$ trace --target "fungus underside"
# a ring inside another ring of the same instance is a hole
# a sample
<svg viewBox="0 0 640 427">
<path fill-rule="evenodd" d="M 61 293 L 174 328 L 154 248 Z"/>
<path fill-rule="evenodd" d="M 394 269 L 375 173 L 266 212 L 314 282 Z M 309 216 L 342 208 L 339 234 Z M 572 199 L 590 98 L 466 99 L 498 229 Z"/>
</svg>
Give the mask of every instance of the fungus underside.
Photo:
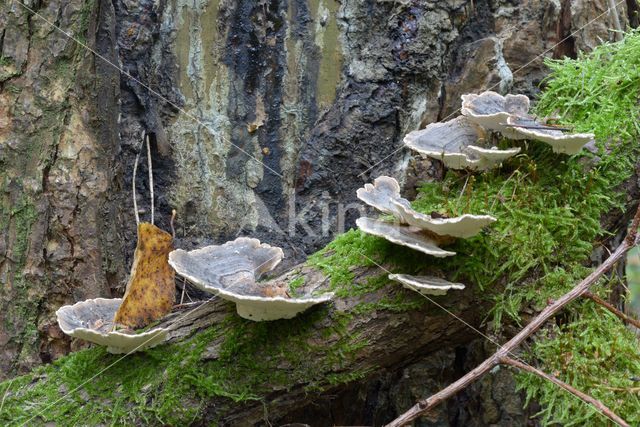
<svg viewBox="0 0 640 427">
<path fill-rule="evenodd" d="M 547 63 L 553 71 L 535 109 L 541 115 L 556 112 L 578 132 L 594 132 L 601 151 L 605 141 L 610 151 L 593 167 L 584 166 L 595 157 L 585 150 L 578 156 L 555 155 L 545 143 L 510 143 L 524 148 L 521 154 L 505 162 L 501 169 L 470 176 L 463 193 L 467 174 L 450 170 L 443 182 L 424 184 L 413 207 L 422 212 L 491 214 L 499 219 L 482 234 L 454 245 L 457 256 L 439 260 L 352 230 L 338 237 L 323 250 L 309 257 L 308 264 L 321 269 L 330 279 L 330 287 L 339 298 L 368 294 L 388 285 L 398 288 L 390 299 L 359 304 L 351 313 L 335 313 L 323 306 L 290 320 L 254 324 L 230 314 L 222 324 L 212 327 L 183 342 L 132 355 L 45 412 L 41 418 L 46 421 L 63 420 L 68 424 L 146 422 L 165 424 L 185 423 L 201 415 L 201 407 L 213 396 L 226 397 L 229 405 L 242 400 L 259 399 L 274 389 L 304 379 L 311 391 L 362 378 L 368 372 L 354 372 L 319 378 L 318 362 L 332 367 L 357 354 L 367 341 L 346 331 L 351 317 L 375 310 L 407 311 L 429 304 L 425 299 L 388 280 L 385 271 L 360 283 L 353 283 L 356 268 L 381 264 L 393 272 L 412 274 L 430 270 L 449 272 L 447 279 L 463 282 L 480 298 L 491 300 L 494 308 L 486 315 L 496 329 L 506 322 L 519 322 L 521 308 L 542 308 L 548 299 L 561 295 L 589 272 L 588 263 L 591 252 L 606 237 L 599 220 L 606 213 L 623 206 L 625 195 L 619 185 L 632 174 L 637 153 L 640 82 L 640 33 L 632 32 L 619 44 L 604 45 L 582 58 Z M 588 391 L 633 425 L 640 421 L 638 394 L 621 391 L 632 387 L 631 377 L 640 377 L 640 353 L 637 340 L 618 320 L 588 300 L 571 304 L 570 322 L 539 334 L 531 350 L 530 361 L 542 360 L 546 371 L 583 390 Z M 0 422 L 27 420 L 38 411 L 118 359 L 99 347 L 74 353 L 29 374 L 0 383 L 0 398 L 10 388 L 0 413 Z M 591 425 L 606 424 L 605 418 L 593 417 L 593 409 L 548 383 L 527 374 L 518 374 L 518 383 L 528 397 L 541 403 L 543 420 L 568 425 L 590 421 Z M 319 361 L 309 338 L 319 322 L 333 342 L 321 350 L 327 355 Z M 202 361 L 202 353 L 219 344 L 217 359 Z M 294 289 L 302 285 L 301 278 L 295 278 Z M 603 285 L 593 292 L 607 293 Z"/>
</svg>

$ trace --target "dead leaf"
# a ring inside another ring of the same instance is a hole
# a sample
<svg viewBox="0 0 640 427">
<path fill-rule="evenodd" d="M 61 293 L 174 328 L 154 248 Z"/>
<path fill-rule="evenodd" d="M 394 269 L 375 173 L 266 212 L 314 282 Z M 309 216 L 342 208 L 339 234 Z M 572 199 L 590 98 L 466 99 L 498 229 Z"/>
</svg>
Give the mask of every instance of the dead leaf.
<svg viewBox="0 0 640 427">
<path fill-rule="evenodd" d="M 115 316 L 114 323 L 120 326 L 130 327 L 134 329 L 141 328 L 162 317 L 170 312 L 175 300 L 175 272 L 168 263 L 168 255 L 173 249 L 171 235 L 150 223 L 140 223 L 138 227 L 138 240 L 130 275 L 123 301 Z"/>
</svg>

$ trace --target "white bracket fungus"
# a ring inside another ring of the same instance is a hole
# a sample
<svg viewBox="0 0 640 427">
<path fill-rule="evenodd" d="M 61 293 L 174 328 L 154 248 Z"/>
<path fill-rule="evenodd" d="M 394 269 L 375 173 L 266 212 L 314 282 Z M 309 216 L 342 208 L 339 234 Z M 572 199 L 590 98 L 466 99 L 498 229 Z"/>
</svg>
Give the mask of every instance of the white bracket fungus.
<svg viewBox="0 0 640 427">
<path fill-rule="evenodd" d="M 503 132 L 507 127 L 506 124 L 509 117 L 514 116 L 527 116 L 530 105 L 529 98 L 524 95 L 513 95 L 509 94 L 504 96 L 492 91 L 487 91 L 480 94 L 470 94 L 462 95 L 462 104 L 461 113 L 470 121 L 483 127 L 484 129 Z"/>
<path fill-rule="evenodd" d="M 65 334 L 101 345 L 106 346 L 109 353 L 118 354 L 139 351 L 153 347 L 161 343 L 166 339 L 168 330 L 163 328 L 153 328 L 140 334 L 122 332 L 113 330 L 113 320 L 117 311 L 123 300 L 119 298 L 113 299 L 97 298 L 79 302 L 75 304 L 63 306 L 56 311 L 57 320 L 61 329 Z"/>
<path fill-rule="evenodd" d="M 455 255 L 455 252 L 447 251 L 438 247 L 436 242 L 425 234 L 423 230 L 417 227 L 389 223 L 371 218 L 361 217 L 355 221 L 359 229 L 366 233 L 381 237 L 393 243 L 408 247 L 432 256 L 439 257 L 443 257 Z"/>
<path fill-rule="evenodd" d="M 291 318 L 312 306 L 330 300 L 333 295 L 327 294 L 316 297 L 307 296 L 299 298 L 292 298 L 287 295 L 286 291 L 270 284 L 257 282 L 263 274 L 273 269 L 282 259 L 284 255 L 281 249 L 260 243 L 257 239 L 241 237 L 233 241 L 220 245 L 213 245 L 191 251 L 175 250 L 169 254 L 169 262 L 178 274 L 184 277 L 201 289 L 219 296 L 224 299 L 235 302 L 237 311 L 240 316 L 249 320 L 262 321 Z"/>
<path fill-rule="evenodd" d="M 486 129 L 501 132 L 505 137 L 516 140 L 527 139 L 542 141 L 552 146 L 553 151 L 558 153 L 577 154 L 583 146 L 592 141 L 596 137 L 592 134 L 566 134 L 561 129 L 545 124 L 529 114 L 529 98 L 523 95 L 509 95 L 503 96 L 490 90 L 477 95 L 473 94 L 462 95 L 462 113 L 469 121 Z"/>
<path fill-rule="evenodd" d="M 449 121 L 441 123 L 431 123 L 426 128 L 408 133 L 403 140 L 405 145 L 423 155 L 440 160 L 448 167 L 454 169 L 488 170 L 498 166 L 503 161 L 515 155 L 520 151 L 518 147 L 506 150 L 500 150 L 496 148 L 483 148 L 477 145 L 484 136 L 481 129 L 463 115 Z"/>
<path fill-rule="evenodd" d="M 405 288 L 410 289 L 425 295 L 445 295 L 449 289 L 459 290 L 463 290 L 466 285 L 459 283 L 454 283 L 437 277 L 425 276 L 414 276 L 403 274 L 389 274 L 389 279 L 402 283 Z"/>
<path fill-rule="evenodd" d="M 568 134 L 559 129 L 544 124 L 532 118 L 522 117 L 509 117 L 506 122 L 509 127 L 508 134 L 511 139 L 532 139 L 541 141 L 549 144 L 554 152 L 567 154 L 571 155 L 579 153 L 586 144 L 594 140 L 595 135 L 590 133 L 586 133 Z"/>
<path fill-rule="evenodd" d="M 420 213 L 413 209 L 409 201 L 401 197 L 399 184 L 393 177 L 382 176 L 375 179 L 373 184 L 368 184 L 357 190 L 357 197 L 369 205 L 385 213 L 394 215 L 399 221 L 405 224 L 429 231 L 441 236 L 449 236 L 459 238 L 466 238 L 474 236 L 486 226 L 497 220 L 493 217 L 488 215 L 473 215 L 467 214 L 452 218 L 433 218 L 432 216 Z"/>
</svg>

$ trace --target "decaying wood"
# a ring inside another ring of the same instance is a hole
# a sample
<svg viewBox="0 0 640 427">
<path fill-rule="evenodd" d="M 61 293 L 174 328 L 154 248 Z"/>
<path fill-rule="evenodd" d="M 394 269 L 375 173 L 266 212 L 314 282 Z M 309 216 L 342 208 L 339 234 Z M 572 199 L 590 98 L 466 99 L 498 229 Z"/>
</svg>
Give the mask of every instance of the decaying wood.
<svg viewBox="0 0 640 427">
<path fill-rule="evenodd" d="M 637 230 L 640 223 L 640 205 L 634 217 L 628 235 L 607 260 L 570 291 L 549 305 L 515 336 L 505 344 L 495 353 L 474 369 L 446 388 L 428 398 L 420 401 L 403 414 L 387 425 L 389 427 L 397 427 L 404 426 L 467 387 L 496 366 L 510 359 L 509 355 L 521 344 L 532 335 L 551 318 L 571 302 L 588 292 L 589 287 L 596 283 L 599 279 L 619 262 L 631 248 L 638 244 Z M 606 408 L 601 402 L 597 401 L 595 407 L 612 420 L 621 425 L 629 425 L 610 411 L 606 412 L 601 409 Z"/>
</svg>

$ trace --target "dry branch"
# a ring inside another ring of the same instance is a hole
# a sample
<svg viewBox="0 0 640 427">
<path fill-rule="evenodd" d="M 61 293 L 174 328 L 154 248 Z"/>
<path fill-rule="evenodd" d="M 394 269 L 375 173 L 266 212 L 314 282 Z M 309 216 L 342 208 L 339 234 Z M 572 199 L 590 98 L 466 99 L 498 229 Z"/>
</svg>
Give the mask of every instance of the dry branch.
<svg viewBox="0 0 640 427">
<path fill-rule="evenodd" d="M 608 259 L 570 291 L 549 305 L 515 336 L 504 345 L 495 353 L 474 369 L 444 389 L 428 398 L 420 401 L 386 426 L 391 427 L 399 427 L 409 423 L 436 406 L 443 401 L 451 397 L 471 384 L 494 367 L 501 363 L 523 342 L 533 334 L 551 318 L 568 304 L 588 292 L 589 287 L 594 284 L 606 273 L 634 246 L 638 243 L 637 230 L 640 223 L 640 205 L 636 212 L 628 234 L 621 244 L 611 255 Z"/>
<path fill-rule="evenodd" d="M 602 306 L 611 312 L 624 322 L 627 322 L 640 329 L 640 321 L 631 317 L 619 310 L 611 304 L 603 299 L 595 295 L 590 292 L 584 292 L 583 296 L 590 299 L 596 303 Z"/>
<path fill-rule="evenodd" d="M 509 365 L 528 372 L 535 374 L 555 384 L 584 401 L 590 404 L 599 410 L 603 414 L 619 425 L 624 427 L 628 427 L 630 425 L 617 415 L 610 409 L 598 400 L 578 390 L 566 383 L 553 376 L 546 373 L 536 368 L 509 357 L 506 357 L 501 360 L 501 364 Z"/>
</svg>

